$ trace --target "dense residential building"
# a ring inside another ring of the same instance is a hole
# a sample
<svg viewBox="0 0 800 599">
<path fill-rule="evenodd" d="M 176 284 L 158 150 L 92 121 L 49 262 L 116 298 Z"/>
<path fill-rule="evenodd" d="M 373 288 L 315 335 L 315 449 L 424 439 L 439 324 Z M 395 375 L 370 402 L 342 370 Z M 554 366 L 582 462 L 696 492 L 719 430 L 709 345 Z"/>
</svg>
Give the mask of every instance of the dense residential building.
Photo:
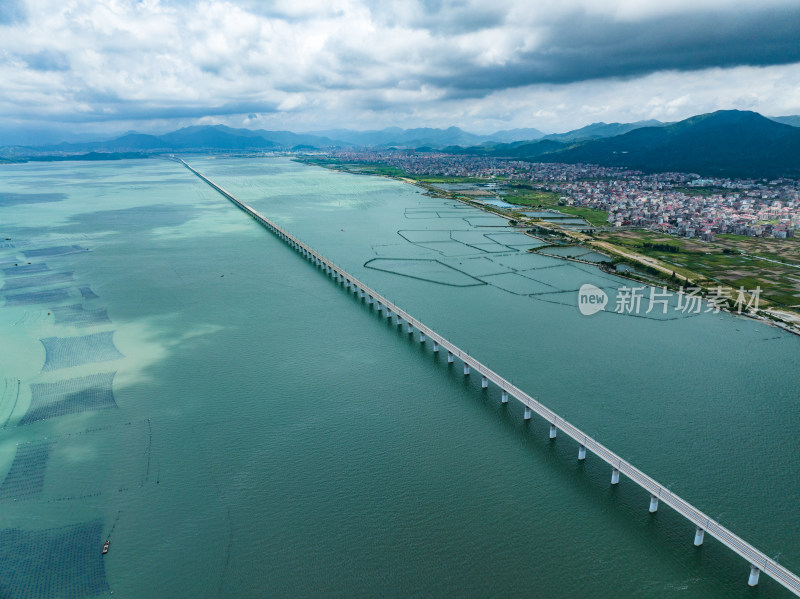
<svg viewBox="0 0 800 599">
<path fill-rule="evenodd" d="M 342 161 L 390 165 L 416 176 L 470 177 L 530 184 L 533 188 L 558 193 L 565 204 L 593 208 L 608 212 L 608 224 L 615 227 L 629 226 L 645 228 L 679 236 L 713 240 L 716 233 L 781 238 L 792 238 L 800 225 L 800 182 L 792 179 L 759 180 L 743 179 L 701 178 L 698 174 L 669 172 L 648 175 L 637 171 L 587 164 L 536 163 L 498 158 L 437 153 L 386 150 L 382 151 L 348 151 L 331 154 Z"/>
</svg>

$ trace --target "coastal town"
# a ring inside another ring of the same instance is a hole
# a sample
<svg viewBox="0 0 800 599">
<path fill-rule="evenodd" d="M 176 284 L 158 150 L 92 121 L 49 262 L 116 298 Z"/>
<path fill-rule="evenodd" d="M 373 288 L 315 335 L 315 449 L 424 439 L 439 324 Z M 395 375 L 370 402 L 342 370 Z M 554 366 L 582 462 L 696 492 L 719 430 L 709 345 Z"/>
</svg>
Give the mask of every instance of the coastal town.
<svg viewBox="0 0 800 599">
<path fill-rule="evenodd" d="M 590 208 L 607 212 L 608 227 L 635 227 L 675 236 L 713 241 L 719 233 L 754 237 L 793 238 L 800 225 L 800 182 L 793 179 L 756 180 L 701 177 L 697 174 L 672 172 L 651 174 L 617 168 L 583 164 L 539 163 L 490 157 L 457 155 L 438 152 L 386 151 L 346 151 L 330 153 L 331 158 L 342 162 L 387 165 L 411 176 L 435 176 L 451 178 L 476 178 L 491 182 L 501 197 L 506 186 L 526 184 L 535 189 L 558 194 L 562 205 Z"/>
<path fill-rule="evenodd" d="M 453 198 L 505 217 L 535 237 L 577 253 L 593 251 L 605 256 L 602 268 L 646 284 L 667 287 L 678 292 L 690 286 L 707 299 L 724 296 L 727 310 L 734 311 L 746 290 L 753 314 L 796 333 L 800 330 L 800 278 L 797 273 L 800 265 L 800 182 L 793 179 L 736 179 L 703 177 L 694 173 L 671 172 L 648 174 L 633 170 L 586 164 L 539 163 L 493 157 L 391 149 L 387 150 L 337 151 L 299 157 L 301 161 L 353 173 L 389 176 L 420 186 L 433 196 Z M 548 252 L 534 247 L 533 252 Z"/>
</svg>

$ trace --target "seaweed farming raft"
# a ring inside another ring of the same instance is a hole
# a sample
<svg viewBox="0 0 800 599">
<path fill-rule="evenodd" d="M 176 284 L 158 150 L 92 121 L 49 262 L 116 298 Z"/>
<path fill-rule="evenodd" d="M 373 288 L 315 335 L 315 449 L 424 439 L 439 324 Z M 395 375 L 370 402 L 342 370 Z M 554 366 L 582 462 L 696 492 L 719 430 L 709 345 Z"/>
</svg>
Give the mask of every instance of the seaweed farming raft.
<svg viewBox="0 0 800 599">
<path fill-rule="evenodd" d="M 218 192 L 269 230 L 347 290 L 374 307 L 377 313 L 390 319 L 394 317 L 398 325 L 406 324 L 408 333 L 413 336 L 416 331 L 420 343 L 431 342 L 433 352 L 446 351 L 448 363 L 453 363 L 456 358 L 462 363 L 464 376 L 468 376 L 473 369 L 481 378 L 482 387 L 487 388 L 490 382 L 499 387 L 503 404 L 512 397 L 524 405 L 523 419 L 529 420 L 534 412 L 549 423 L 549 438 L 556 439 L 559 430 L 578 444 L 577 460 L 585 460 L 588 451 L 611 467 L 611 485 L 619 484 L 621 474 L 650 493 L 649 512 L 656 512 L 661 502 L 670 507 L 695 525 L 693 541 L 695 546 L 702 545 L 707 533 L 747 561 L 750 567 L 748 583 L 751 587 L 757 585 L 760 573 L 764 573 L 800 597 L 800 578 L 796 575 L 686 501 L 536 400 L 531 396 L 357 279 L 248 205 L 237 198 L 181 160 L 177 160 Z"/>
</svg>

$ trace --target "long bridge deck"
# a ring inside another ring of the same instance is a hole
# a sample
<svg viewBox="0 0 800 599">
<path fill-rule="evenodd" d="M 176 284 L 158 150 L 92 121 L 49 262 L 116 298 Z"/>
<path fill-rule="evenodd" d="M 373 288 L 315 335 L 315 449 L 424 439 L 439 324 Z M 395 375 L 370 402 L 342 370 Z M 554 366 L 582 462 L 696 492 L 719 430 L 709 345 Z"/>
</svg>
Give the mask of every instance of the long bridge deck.
<svg viewBox="0 0 800 599">
<path fill-rule="evenodd" d="M 800 578 L 796 575 L 683 499 L 536 400 L 525 392 L 357 279 L 245 203 L 241 201 L 183 161 L 178 159 L 189 170 L 292 247 L 336 279 L 344 282 L 346 287 L 351 287 L 370 303 L 376 302 L 379 312 L 385 308 L 389 317 L 394 312 L 400 324 L 405 319 L 411 333 L 416 328 L 423 342 L 427 336 L 433 344 L 434 351 L 444 348 L 448 353 L 449 363 L 456 357 L 464 364 L 464 374 L 469 374 L 471 367 L 482 376 L 482 386 L 487 387 L 489 380 L 501 388 L 504 403 L 510 395 L 524 405 L 526 420 L 533 411 L 550 423 L 550 437 L 554 439 L 558 430 L 579 443 L 579 459 L 584 459 L 587 449 L 612 467 L 612 484 L 617 484 L 620 472 L 651 494 L 650 512 L 656 511 L 661 501 L 682 515 L 696 526 L 694 545 L 702 544 L 705 532 L 749 562 L 751 568 L 748 583 L 753 587 L 758 581 L 759 572 L 763 572 L 800 597 Z"/>
</svg>

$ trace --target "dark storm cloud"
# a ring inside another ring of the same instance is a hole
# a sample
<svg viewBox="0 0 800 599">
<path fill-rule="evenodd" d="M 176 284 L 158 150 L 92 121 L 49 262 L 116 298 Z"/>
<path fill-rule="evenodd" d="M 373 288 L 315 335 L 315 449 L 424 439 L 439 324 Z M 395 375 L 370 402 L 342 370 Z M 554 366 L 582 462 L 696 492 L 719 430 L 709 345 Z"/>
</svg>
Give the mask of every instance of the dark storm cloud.
<svg viewBox="0 0 800 599">
<path fill-rule="evenodd" d="M 240 124 L 250 115 L 279 128 L 295 127 L 324 128 L 345 122 L 356 127 L 414 122 L 428 124 L 481 119 L 486 127 L 537 126 L 554 127 L 553 119 L 580 121 L 659 118 L 673 120 L 690 112 L 730 107 L 767 110 L 775 114 L 796 114 L 800 101 L 800 0 L 561 0 L 251 0 L 178 0 L 106 2 L 71 0 L 67 11 L 62 0 L 0 0 L 0 103 L 0 121 L 16 127 L 44 121 L 99 131 L 104 121 L 119 123 L 118 129 L 165 126 L 166 121 L 192 122 L 207 116 L 213 121 Z"/>
<path fill-rule="evenodd" d="M 634 77 L 665 70 L 690 71 L 712 67 L 763 66 L 800 62 L 800 3 L 796 6 L 741 14 L 712 12 L 667 16 L 636 22 L 617 22 L 608 17 L 593 17 L 583 13 L 577 13 L 547 27 L 535 50 L 519 53 L 502 66 L 479 66 L 467 56 L 456 53 L 438 57 L 436 71 L 447 74 L 426 77 L 427 82 L 452 90 L 462 90 L 454 96 L 472 95 L 466 90 L 493 90 L 543 83 L 563 84 L 594 79 Z"/>
</svg>

